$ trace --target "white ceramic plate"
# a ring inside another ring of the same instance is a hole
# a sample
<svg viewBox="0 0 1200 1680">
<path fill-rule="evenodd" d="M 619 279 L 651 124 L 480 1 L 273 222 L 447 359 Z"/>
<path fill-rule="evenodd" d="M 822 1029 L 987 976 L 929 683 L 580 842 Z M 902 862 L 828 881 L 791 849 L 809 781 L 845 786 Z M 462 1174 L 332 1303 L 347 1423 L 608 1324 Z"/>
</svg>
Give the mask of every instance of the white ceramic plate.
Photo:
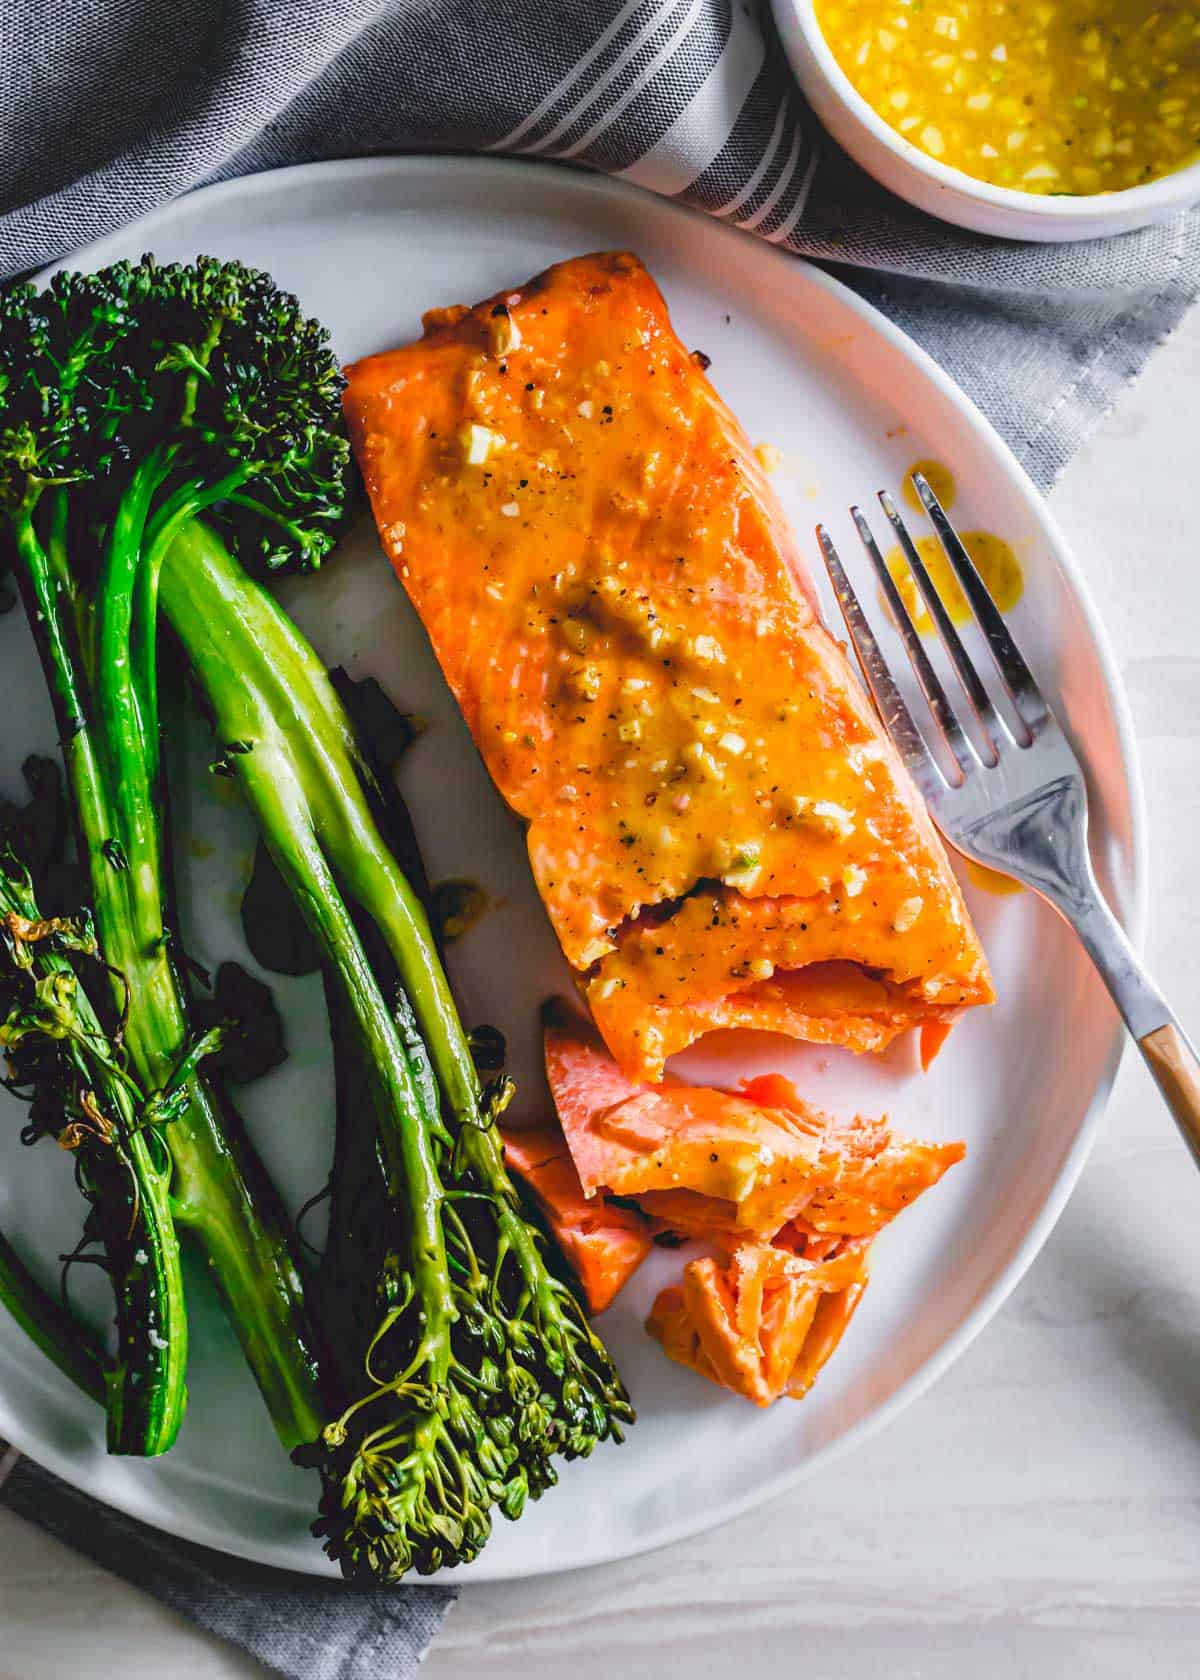
<svg viewBox="0 0 1200 1680">
<path fill-rule="evenodd" d="M 570 254 L 618 245 L 639 251 L 659 280 L 684 338 L 712 356 L 712 376 L 754 437 L 781 450 L 778 486 L 811 555 L 814 518 L 827 518 L 853 557 L 844 508 L 932 454 L 957 474 L 966 523 L 991 527 L 1016 545 L 1028 583 L 1014 620 L 1094 773 L 1096 857 L 1113 898 L 1138 930 L 1143 873 L 1138 772 L 1116 673 L 1074 567 L 1035 492 L 987 425 L 925 355 L 835 281 L 760 242 L 616 184 L 547 167 L 481 160 L 410 159 L 329 164 L 207 189 L 77 256 L 90 267 L 152 248 L 163 259 L 213 253 L 266 266 L 332 328 L 338 351 L 351 358 L 416 335 L 423 307 L 484 296 Z M 514 1527 L 502 1521 L 473 1578 L 499 1580 L 628 1556 L 718 1522 L 791 1485 L 886 1421 L 951 1362 L 997 1307 L 1042 1244 L 1082 1165 L 1112 1079 L 1118 1048 L 1114 1017 L 1077 946 L 1051 912 L 1031 899 L 970 892 L 1002 1002 L 960 1024 L 930 1077 L 919 1076 L 909 1047 L 873 1061 L 746 1035 L 709 1040 L 685 1065 L 729 1079 L 772 1068 L 792 1074 L 820 1104 L 883 1111 L 916 1135 L 968 1140 L 968 1159 L 879 1241 L 874 1282 L 845 1342 L 810 1398 L 759 1413 L 666 1360 L 641 1329 L 647 1306 L 679 1256 L 657 1253 L 601 1323 L 641 1411 L 627 1444 L 564 1470 L 560 1487 Z M 287 598 L 327 659 L 379 676 L 394 698 L 432 719 L 403 776 L 432 874 L 479 879 L 498 905 L 456 949 L 455 972 L 468 1019 L 493 1021 L 508 1033 L 526 1117 L 547 1111 L 537 1063 L 537 1002 L 568 979 L 527 874 L 521 838 L 483 773 L 409 608 L 364 518 L 321 578 L 288 585 Z M 204 1278 L 189 1275 L 194 1324 L 190 1412 L 175 1450 L 154 1464 L 106 1458 L 100 1416 L 4 1321 L 0 1323 L 0 1433 L 71 1482 L 162 1529 L 250 1558 L 317 1573 L 328 1567 L 308 1531 L 316 1482 L 286 1462 Z M 329 1143 L 331 1078 L 318 984 L 280 980 L 293 1055 L 284 1070 L 241 1096 L 253 1134 L 294 1209 L 323 1180 Z M 193 785 L 177 811 L 192 952 L 205 964 L 241 951 L 235 906 L 251 849 L 245 818 L 202 774 L 207 744 L 197 728 Z M 18 1115 L 6 1097 L 0 1115 L 0 1225 L 39 1256 L 46 1279 L 79 1227 L 68 1162 L 48 1144 L 26 1153 L 16 1141 Z M 24 623 L 0 619 L 0 788 L 13 795 L 25 751 L 54 741 Z M 80 1292 L 101 1322 L 104 1295 Z"/>
</svg>

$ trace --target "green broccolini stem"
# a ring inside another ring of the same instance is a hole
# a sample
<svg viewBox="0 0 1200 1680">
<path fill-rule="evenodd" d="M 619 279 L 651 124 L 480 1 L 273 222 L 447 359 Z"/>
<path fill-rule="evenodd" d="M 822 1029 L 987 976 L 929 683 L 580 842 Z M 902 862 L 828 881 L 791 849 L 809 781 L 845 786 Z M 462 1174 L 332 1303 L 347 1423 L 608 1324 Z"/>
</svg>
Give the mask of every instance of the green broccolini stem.
<svg viewBox="0 0 1200 1680">
<path fill-rule="evenodd" d="M 107 1363 L 98 1339 L 72 1316 L 57 1298 L 44 1289 L 29 1270 L 6 1237 L 0 1233 L 0 1300 L 33 1343 L 87 1396 L 102 1406 L 106 1404 Z"/>
<path fill-rule="evenodd" d="M 165 567 L 162 583 L 164 609 L 172 623 L 185 586 L 182 574 L 191 573 L 192 617 L 208 617 L 227 667 L 260 691 L 262 716 L 278 719 L 302 714 L 305 728 L 288 733 L 288 751 L 298 765 L 315 828 L 342 884 L 381 928 L 430 1048 L 436 1075 L 453 1113 L 476 1130 L 480 1124 L 480 1083 L 425 911 L 383 839 L 360 789 L 371 777 L 357 750 L 350 720 L 317 654 L 272 596 L 249 577 L 212 530 L 197 520 L 180 531 Z M 186 647 L 189 636 L 175 624 Z M 248 738 L 225 733 L 224 740 Z"/>
<path fill-rule="evenodd" d="M 161 603 L 212 709 L 219 741 L 245 743 L 251 748 L 229 759 L 273 858 L 330 966 L 346 1003 L 374 1089 L 390 1191 L 409 1209 L 410 1229 L 395 1236 L 408 1250 L 427 1313 L 419 1359 L 435 1388 L 444 1381 L 449 1361 L 449 1327 L 455 1315 L 440 1217 L 442 1194 L 430 1128 L 394 1021 L 323 851 L 330 838 L 323 826 L 318 841 L 313 821 L 303 730 L 287 730 L 278 720 L 289 716 L 271 679 L 280 651 L 271 640 L 257 642 L 253 659 L 240 632 L 255 634 L 238 607 L 274 602 L 246 575 L 212 531 L 194 521 L 177 536 L 161 578 Z M 347 761 L 340 803 L 345 807 L 362 802 L 355 767 Z"/>
<path fill-rule="evenodd" d="M 211 698 L 222 700 L 216 719 L 220 728 L 237 727 L 236 739 L 254 741 L 252 752 L 236 757 L 237 778 L 255 814 L 275 862 L 327 958 L 347 1004 L 374 1091 L 390 1195 L 406 1207 L 408 1228 L 391 1236 L 408 1249 L 414 1277 L 427 1314 L 419 1350 L 412 1361 L 427 1373 L 423 1379 L 435 1390 L 444 1382 L 449 1363 L 449 1328 L 456 1316 L 441 1225 L 442 1187 L 437 1170 L 433 1136 L 394 1021 L 311 823 L 304 793 L 285 754 L 274 751 L 267 734 L 276 727 L 262 710 L 249 673 L 239 671 L 237 684 L 223 683 L 194 641 L 188 641 L 189 659 Z M 220 686 L 215 693 L 207 684 L 215 675 Z"/>
<path fill-rule="evenodd" d="M 178 1246 L 171 1206 L 164 1144 L 142 1127 L 141 1094 L 117 1060 L 114 1050 L 70 961 L 45 933 L 26 941 L 16 929 L 39 926 L 38 907 L 27 879 L 0 860 L 0 921 L 13 948 L 24 951 L 30 979 L 57 987 L 52 1028 L 60 1055 L 76 1072 L 60 1093 L 64 1106 L 79 1098 L 92 1109 L 77 1144 L 92 1193 L 116 1300 L 117 1354 L 107 1373 L 108 1451 L 152 1457 L 170 1449 L 185 1411 L 188 1330 Z M 38 1035 L 40 1017 L 34 1007 L 26 1016 L 33 1038 Z M 10 1020 L 19 1032 L 23 1024 L 19 1002 Z"/>
<path fill-rule="evenodd" d="M 264 729 L 281 727 L 268 721 L 302 713 L 306 727 L 288 734 L 288 752 L 303 766 L 304 790 L 315 827 L 339 877 L 384 936 L 429 1047 L 435 1073 L 452 1111 L 464 1129 L 461 1147 L 487 1186 L 500 1194 L 504 1235 L 527 1276 L 537 1279 L 543 1307 L 554 1286 L 535 1248 L 535 1239 L 514 1202 L 498 1140 L 480 1113 L 481 1085 L 425 910 L 378 831 L 359 785 L 369 777 L 356 746 L 349 718 L 315 651 L 270 594 L 252 580 L 209 529 L 197 520 L 179 532 L 164 574 L 164 606 L 192 658 L 192 643 L 175 618 L 185 588 L 192 595 L 192 618 L 208 621 L 213 637 L 225 638 L 219 655 L 245 688 L 258 687 L 262 696 L 257 734 L 247 722 L 241 735 L 220 723 L 223 739 L 259 739 Z M 220 669 L 215 658 L 202 681 L 213 705 L 219 704 Z"/>
<path fill-rule="evenodd" d="M 137 573 L 131 631 L 130 655 L 132 680 L 140 696 L 140 705 L 147 724 L 148 765 L 152 778 L 157 778 L 160 758 L 158 689 L 156 655 L 159 586 L 163 562 L 178 529 L 187 521 L 214 503 L 226 500 L 246 482 L 248 473 L 240 468 L 229 473 L 206 490 L 190 482 L 175 490 L 155 512 L 146 530 L 141 563 Z"/>
<path fill-rule="evenodd" d="M 128 1007 L 126 1042 L 138 1081 L 149 1095 L 166 1086 L 189 1044 L 189 1025 L 164 923 L 161 840 L 141 744 L 124 733 L 112 768 L 102 762 L 68 608 L 77 600 L 62 535 L 52 515 L 53 539 L 43 548 L 31 521 L 18 522 L 19 578 L 55 708 L 87 866 L 90 871 L 95 919 L 105 959 L 117 973 L 117 1009 Z M 315 1438 L 321 1426 L 317 1363 L 303 1303 L 303 1281 L 282 1205 L 228 1106 L 221 1104 L 208 1081 L 198 1076 L 190 1082 L 188 1107 L 165 1130 L 175 1169 L 172 1191 L 176 1221 L 197 1234 L 282 1442 L 289 1450 Z M 110 694 L 106 710 L 129 721 L 137 713 Z M 109 684 L 128 681 L 128 665 L 108 672 Z M 130 583 L 130 567 L 122 565 L 121 588 Z"/>
</svg>

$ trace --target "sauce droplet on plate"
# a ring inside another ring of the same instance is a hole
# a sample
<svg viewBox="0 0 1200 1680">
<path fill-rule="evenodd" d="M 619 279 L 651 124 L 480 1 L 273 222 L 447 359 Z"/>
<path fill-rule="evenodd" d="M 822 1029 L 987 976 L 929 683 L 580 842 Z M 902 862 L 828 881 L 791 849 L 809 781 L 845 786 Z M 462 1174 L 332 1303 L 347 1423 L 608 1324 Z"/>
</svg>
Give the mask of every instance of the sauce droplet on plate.
<svg viewBox="0 0 1200 1680">
<path fill-rule="evenodd" d="M 931 459 L 921 459 L 914 462 L 905 475 L 902 490 L 903 499 L 917 513 L 924 513 L 924 508 L 913 482 L 913 475 L 919 472 L 925 477 L 938 500 L 947 511 L 953 506 L 957 492 L 956 480 L 950 470 L 938 461 Z"/>
<path fill-rule="evenodd" d="M 1021 566 L 1011 546 L 1001 538 L 984 531 L 960 532 L 962 541 L 1001 613 L 1010 610 L 1022 596 L 1024 582 Z M 952 622 L 959 625 L 969 622 L 973 616 L 964 594 L 937 538 L 926 536 L 917 539 L 916 547 Z M 931 634 L 933 625 L 904 555 L 898 547 L 888 551 L 884 561 L 920 634 Z"/>
<path fill-rule="evenodd" d="M 1024 890 L 1021 884 L 1011 877 L 982 865 L 970 859 L 966 859 L 966 869 L 969 880 L 977 887 L 994 895 L 1003 896 L 1020 893 Z"/>
</svg>

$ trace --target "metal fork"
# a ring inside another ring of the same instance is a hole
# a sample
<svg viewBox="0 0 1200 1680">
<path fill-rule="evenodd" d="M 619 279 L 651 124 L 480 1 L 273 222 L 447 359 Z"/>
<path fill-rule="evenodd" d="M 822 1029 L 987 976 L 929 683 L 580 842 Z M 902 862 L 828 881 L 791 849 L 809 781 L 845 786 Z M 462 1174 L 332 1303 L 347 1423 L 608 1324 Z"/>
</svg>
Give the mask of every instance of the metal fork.
<svg viewBox="0 0 1200 1680">
<path fill-rule="evenodd" d="M 906 706 L 825 526 L 817 526 L 818 541 L 850 637 L 882 720 L 943 835 L 956 850 L 992 869 L 1001 871 L 1044 896 L 1075 929 L 1136 1041 L 1196 1161 L 1200 1166 L 1200 1060 L 1176 1018 L 1145 969 L 1097 886 L 1089 853 L 1087 792 L 1081 765 L 974 564 L 926 479 L 918 471 L 911 479 L 982 633 L 1014 715 L 1011 722 L 994 704 L 891 497 L 883 490 L 878 497 L 955 672 L 979 747 L 948 696 L 868 525 L 857 505 L 850 512 L 932 716 L 932 728 L 955 770 L 946 776 Z"/>
</svg>

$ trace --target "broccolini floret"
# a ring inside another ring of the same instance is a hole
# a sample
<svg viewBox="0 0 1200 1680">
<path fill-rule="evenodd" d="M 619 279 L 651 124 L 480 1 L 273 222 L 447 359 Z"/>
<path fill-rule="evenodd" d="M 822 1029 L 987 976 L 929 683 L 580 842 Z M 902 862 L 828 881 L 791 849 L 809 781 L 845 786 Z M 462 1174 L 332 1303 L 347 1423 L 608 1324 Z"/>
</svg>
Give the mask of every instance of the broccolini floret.
<svg viewBox="0 0 1200 1680">
<path fill-rule="evenodd" d="M 174 536 L 205 511 L 251 564 L 270 567 L 296 555 L 311 563 L 333 543 L 349 454 L 339 418 L 340 377 L 323 331 L 266 276 L 233 262 L 162 266 L 149 258 L 89 274 L 59 274 L 44 291 L 19 285 L 0 292 L 0 508 L 17 579 L 53 699 L 100 948 L 129 1006 L 123 1034 L 133 1072 L 148 1095 L 165 1088 L 196 1038 L 172 915 L 158 718 L 157 591 L 162 562 Z M 320 1418 L 314 1335 L 306 1315 L 300 1266 L 281 1205 L 226 1098 L 200 1069 L 187 1081 L 187 1103 L 166 1134 L 174 1167 L 171 1189 L 178 1223 L 199 1238 L 281 1437 L 289 1447 L 313 1438 Z"/>
<path fill-rule="evenodd" d="M 84 1241 L 97 1244 L 115 1293 L 116 1355 L 102 1370 L 110 1452 L 152 1456 L 169 1449 L 184 1413 L 187 1327 L 177 1239 L 169 1199 L 170 1171 L 161 1129 L 169 1118 L 169 1103 L 161 1099 L 155 1112 L 124 1067 L 119 1045 L 101 1023 L 78 969 L 85 964 L 98 979 L 98 950 L 89 917 L 42 917 L 29 876 L 12 855 L 0 850 L 0 1053 L 8 1062 L 7 1086 L 29 1103 L 25 1142 L 51 1136 L 74 1157 L 77 1182 L 89 1205 Z M 52 1344 L 44 1349 L 75 1377 L 82 1334 L 55 1314 L 33 1317 Z M 19 1272 L 12 1268 L 8 1304 L 19 1317 Z M 63 1345 L 71 1352 L 68 1360 L 54 1350 Z"/>
</svg>

